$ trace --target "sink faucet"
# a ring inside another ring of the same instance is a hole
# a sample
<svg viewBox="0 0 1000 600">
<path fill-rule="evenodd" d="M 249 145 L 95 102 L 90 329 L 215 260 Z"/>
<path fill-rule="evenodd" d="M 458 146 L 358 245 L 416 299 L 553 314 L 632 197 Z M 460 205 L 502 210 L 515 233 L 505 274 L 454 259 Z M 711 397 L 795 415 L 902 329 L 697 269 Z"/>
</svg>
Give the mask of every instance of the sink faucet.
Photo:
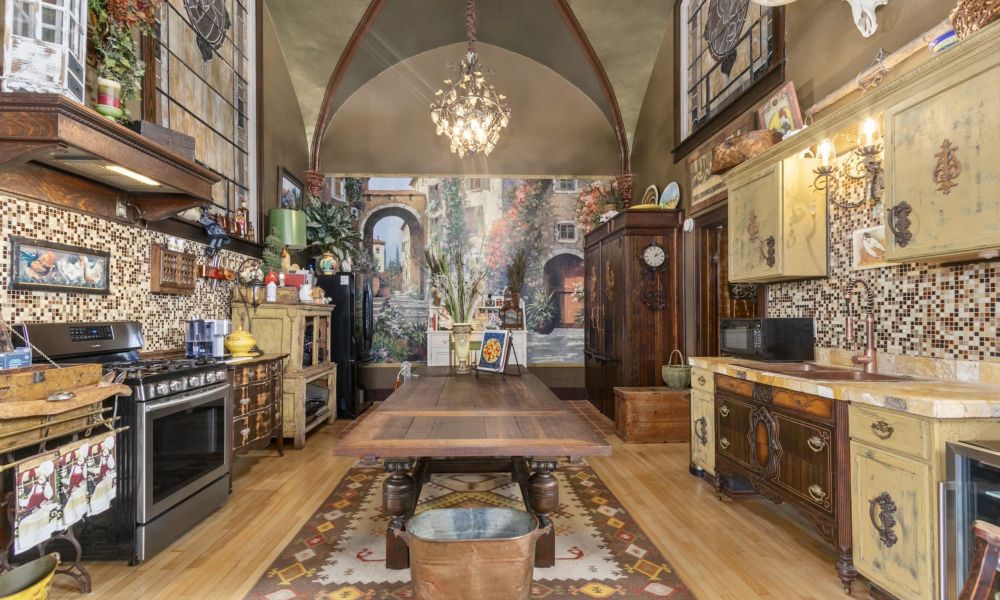
<svg viewBox="0 0 1000 600">
<path fill-rule="evenodd" d="M 860 283 L 865 289 L 867 295 L 866 314 L 865 318 L 867 339 L 864 354 L 856 354 L 850 358 L 854 365 L 864 365 L 865 373 L 877 373 L 877 352 L 875 346 L 874 317 L 874 294 L 870 284 L 864 279 L 859 277 L 849 280 L 847 287 L 847 291 L 844 295 L 846 302 L 847 315 L 846 320 L 848 342 L 856 347 L 854 331 L 854 319 L 851 312 L 851 305 L 852 291 Z"/>
</svg>

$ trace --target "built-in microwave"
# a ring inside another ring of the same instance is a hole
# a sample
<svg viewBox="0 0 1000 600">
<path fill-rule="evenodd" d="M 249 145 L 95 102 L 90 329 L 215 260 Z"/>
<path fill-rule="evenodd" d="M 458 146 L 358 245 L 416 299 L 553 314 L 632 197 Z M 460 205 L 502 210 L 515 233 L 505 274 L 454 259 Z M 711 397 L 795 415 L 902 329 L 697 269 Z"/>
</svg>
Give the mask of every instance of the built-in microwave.
<svg viewBox="0 0 1000 600">
<path fill-rule="evenodd" d="M 810 361 L 814 359 L 815 326 L 813 318 L 752 318 L 750 319 L 722 319 L 720 330 L 720 352 L 724 356 L 771 362 L 783 362 Z"/>
</svg>

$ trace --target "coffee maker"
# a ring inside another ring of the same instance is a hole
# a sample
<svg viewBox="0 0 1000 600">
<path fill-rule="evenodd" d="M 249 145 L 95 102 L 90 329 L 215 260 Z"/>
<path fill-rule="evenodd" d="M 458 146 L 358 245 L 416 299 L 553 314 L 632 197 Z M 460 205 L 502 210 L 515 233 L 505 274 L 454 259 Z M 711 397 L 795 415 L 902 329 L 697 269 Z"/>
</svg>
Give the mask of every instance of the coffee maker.
<svg viewBox="0 0 1000 600">
<path fill-rule="evenodd" d="M 195 316 L 187 322 L 187 327 L 185 349 L 186 356 L 192 358 L 203 358 L 210 357 L 220 359 L 224 358 L 226 352 L 225 339 L 231 332 L 231 321 L 227 319 L 199 319 Z"/>
</svg>

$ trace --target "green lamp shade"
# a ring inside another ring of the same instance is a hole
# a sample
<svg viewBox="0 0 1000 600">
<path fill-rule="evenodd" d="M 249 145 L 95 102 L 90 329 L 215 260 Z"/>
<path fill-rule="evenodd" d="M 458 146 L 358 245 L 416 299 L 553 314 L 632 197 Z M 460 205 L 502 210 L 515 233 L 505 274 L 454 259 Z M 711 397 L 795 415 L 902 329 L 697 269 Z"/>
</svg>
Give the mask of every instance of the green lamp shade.
<svg viewBox="0 0 1000 600">
<path fill-rule="evenodd" d="M 271 209 L 268 215 L 270 227 L 274 229 L 284 245 L 291 249 L 300 249 L 307 247 L 306 230 L 306 216 L 303 211 L 288 209 Z"/>
</svg>

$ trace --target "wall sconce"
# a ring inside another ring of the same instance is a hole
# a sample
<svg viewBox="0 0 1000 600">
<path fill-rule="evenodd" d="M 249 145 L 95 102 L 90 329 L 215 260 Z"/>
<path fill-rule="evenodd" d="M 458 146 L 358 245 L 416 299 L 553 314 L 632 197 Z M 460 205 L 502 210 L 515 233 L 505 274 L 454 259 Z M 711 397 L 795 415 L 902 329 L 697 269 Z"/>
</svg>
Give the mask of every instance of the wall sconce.
<svg viewBox="0 0 1000 600">
<path fill-rule="evenodd" d="M 243 261 L 236 273 L 236 286 L 245 309 L 247 318 L 247 331 L 252 334 L 252 318 L 249 306 L 253 306 L 253 314 L 256 314 L 257 308 L 264 302 L 265 290 L 264 282 L 260 277 L 261 263 L 255 259 L 249 258 Z M 249 294 L 249 301 L 242 288 L 246 287 Z"/>
<path fill-rule="evenodd" d="M 851 206 L 842 204 L 836 199 L 839 191 L 839 181 L 836 175 L 840 168 L 832 163 L 836 156 L 835 144 L 830 139 L 826 139 L 818 145 L 816 156 L 822 161 L 822 165 L 813 170 L 817 176 L 812 187 L 819 191 L 824 191 L 827 203 L 833 203 L 844 208 L 854 208 Z M 811 212 L 815 213 L 814 209 Z"/>
<path fill-rule="evenodd" d="M 858 128 L 858 147 L 854 152 L 854 156 L 844 169 L 845 175 L 856 180 L 865 179 L 865 195 L 856 207 L 870 198 L 873 202 L 881 200 L 879 192 L 883 182 L 882 160 L 877 158 L 882 152 L 885 144 L 878 142 L 881 138 L 877 121 L 869 116 Z"/>
</svg>

